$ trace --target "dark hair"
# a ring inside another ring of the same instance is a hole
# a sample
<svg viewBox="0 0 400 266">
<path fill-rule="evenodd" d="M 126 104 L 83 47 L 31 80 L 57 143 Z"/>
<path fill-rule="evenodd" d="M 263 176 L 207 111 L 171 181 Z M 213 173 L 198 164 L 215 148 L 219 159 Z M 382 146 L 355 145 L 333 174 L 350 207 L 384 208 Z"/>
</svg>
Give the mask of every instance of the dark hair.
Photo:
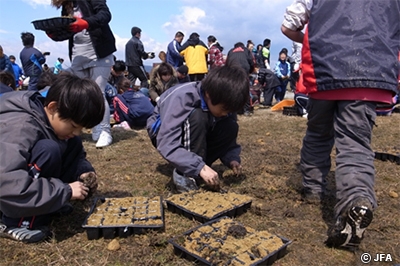
<svg viewBox="0 0 400 266">
<path fill-rule="evenodd" d="M 41 90 L 48 86 L 52 86 L 56 79 L 56 75 L 52 72 L 48 71 L 46 72 L 42 72 L 39 78 L 37 85 L 37 89 L 40 90 Z"/>
<path fill-rule="evenodd" d="M 268 46 L 271 42 L 271 40 L 269 39 L 265 39 L 263 42 L 263 46 Z"/>
<path fill-rule="evenodd" d="M 128 90 L 130 87 L 131 89 L 131 82 L 128 78 L 124 77 L 118 82 L 117 87 L 118 93 L 120 90 L 124 92 Z"/>
<path fill-rule="evenodd" d="M 237 42 L 236 44 L 235 42 L 234 48 L 243 47 L 244 47 L 244 44 L 241 42 Z"/>
<path fill-rule="evenodd" d="M 247 43 L 247 47 L 246 45 L 247 49 L 251 43 L 254 47 L 254 42 L 253 44 L 252 40 L 248 40 Z"/>
<path fill-rule="evenodd" d="M 34 44 L 35 38 L 33 34 L 29 32 L 23 32 L 22 34 L 21 32 L 21 37 L 23 45 L 24 46 L 33 46 Z"/>
<path fill-rule="evenodd" d="M 112 68 L 113 68 L 114 71 L 124 71 L 126 70 L 126 66 L 125 62 L 121 60 L 119 60 L 115 61 L 115 62 Z"/>
<path fill-rule="evenodd" d="M 286 54 L 287 55 L 288 54 L 288 50 L 286 48 L 282 48 L 281 51 L 282 52 Z"/>
<path fill-rule="evenodd" d="M 9 58 L 10 59 L 14 59 L 15 60 L 16 59 L 14 55 L 10 55 Z"/>
<path fill-rule="evenodd" d="M 263 47 L 263 45 L 262 44 L 258 44 L 257 46 L 257 50 L 260 50 L 258 49 Z"/>
<path fill-rule="evenodd" d="M 176 32 L 175 37 L 184 37 L 184 35 L 181 31 L 177 31 L 179 32 Z"/>
<path fill-rule="evenodd" d="M 174 73 L 173 68 L 170 64 L 164 62 L 160 64 L 157 70 L 157 73 L 160 77 L 164 75 L 169 75 L 173 76 Z"/>
<path fill-rule="evenodd" d="M 220 45 L 215 36 L 211 35 L 207 37 L 209 43 L 210 42 L 215 43 L 215 46 L 222 52 L 224 48 Z"/>
<path fill-rule="evenodd" d="M 105 101 L 102 93 L 98 85 L 94 81 L 87 78 L 81 78 L 67 72 L 63 72 L 57 76 L 53 84 L 50 88 L 43 106 L 47 106 L 50 102 L 55 101 L 57 102 L 59 118 L 64 119 L 70 119 L 77 124 L 87 128 L 91 128 L 99 124 L 103 118 L 105 110 Z"/>
<path fill-rule="evenodd" d="M 15 79 L 13 75 L 7 71 L 3 71 L 5 70 L 1 71 L 0 72 L 0 83 L 4 83 L 3 84 L 10 87 L 14 90 L 16 90 L 16 84 Z"/>
<path fill-rule="evenodd" d="M 249 83 L 248 74 L 239 66 L 229 64 L 224 66 L 213 68 L 206 77 L 202 80 L 202 88 L 205 93 L 207 92 L 213 105 L 222 104 L 227 111 L 234 112 L 241 110 L 246 102 L 248 101 L 249 95 Z"/>
<path fill-rule="evenodd" d="M 65 59 L 61 58 L 56 59 L 61 62 L 61 63 L 65 61 L 63 60 Z"/>
<path fill-rule="evenodd" d="M 199 39 L 200 35 L 198 33 L 194 32 L 190 34 L 192 35 L 189 36 L 189 39 Z"/>
<path fill-rule="evenodd" d="M 141 33 L 141 29 L 138 27 L 132 27 L 131 31 L 131 35 L 134 36 L 138 33 Z"/>
</svg>

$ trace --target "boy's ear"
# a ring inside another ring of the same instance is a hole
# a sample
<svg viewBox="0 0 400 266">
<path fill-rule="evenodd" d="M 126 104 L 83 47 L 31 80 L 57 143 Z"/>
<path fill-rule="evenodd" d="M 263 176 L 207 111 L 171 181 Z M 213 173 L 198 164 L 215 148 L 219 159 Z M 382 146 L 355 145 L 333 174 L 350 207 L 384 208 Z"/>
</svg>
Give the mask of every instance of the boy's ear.
<svg viewBox="0 0 400 266">
<path fill-rule="evenodd" d="M 47 108 L 52 115 L 56 113 L 58 109 L 58 105 L 56 101 L 54 101 L 50 102 L 47 106 Z"/>
</svg>

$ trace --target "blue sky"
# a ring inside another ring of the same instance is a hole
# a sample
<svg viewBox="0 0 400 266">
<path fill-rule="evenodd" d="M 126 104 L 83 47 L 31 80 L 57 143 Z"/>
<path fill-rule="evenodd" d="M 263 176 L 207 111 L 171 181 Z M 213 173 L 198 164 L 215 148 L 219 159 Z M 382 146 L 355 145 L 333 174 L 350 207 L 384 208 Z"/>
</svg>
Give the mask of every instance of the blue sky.
<svg viewBox="0 0 400 266">
<path fill-rule="evenodd" d="M 173 38 L 176 31 L 181 30 L 185 35 L 184 43 L 191 32 L 197 32 L 206 44 L 208 35 L 214 35 L 225 49 L 224 53 L 228 52 L 237 41 L 245 43 L 250 39 L 257 45 L 267 38 L 271 39 L 272 43 L 271 52 L 272 65 L 277 60 L 279 51 L 285 46 L 291 52 L 291 41 L 281 34 L 280 27 L 285 9 L 293 0 L 109 0 L 107 3 L 113 15 L 110 25 L 116 39 L 117 51 L 114 55 L 119 59 L 124 60 L 125 56 L 124 51 L 125 44 L 129 40 L 131 27 L 137 26 L 142 29 L 142 41 L 146 51 L 158 53 L 166 50 L 167 45 Z M 43 31 L 35 30 L 30 21 L 59 16 L 61 12 L 50 5 L 50 0 L 0 0 L 0 44 L 7 55 L 15 55 L 19 64 L 19 53 L 23 47 L 20 38 L 20 33 L 26 31 L 32 32 L 36 36 L 35 46 L 43 52 L 50 50 L 51 54 L 47 59 L 48 66 L 53 66 L 58 56 L 65 59 L 64 66 L 69 67 L 67 41 L 61 42 L 55 42 L 49 39 Z M 145 60 L 145 66 L 160 61 L 157 57 L 152 60 Z"/>
</svg>

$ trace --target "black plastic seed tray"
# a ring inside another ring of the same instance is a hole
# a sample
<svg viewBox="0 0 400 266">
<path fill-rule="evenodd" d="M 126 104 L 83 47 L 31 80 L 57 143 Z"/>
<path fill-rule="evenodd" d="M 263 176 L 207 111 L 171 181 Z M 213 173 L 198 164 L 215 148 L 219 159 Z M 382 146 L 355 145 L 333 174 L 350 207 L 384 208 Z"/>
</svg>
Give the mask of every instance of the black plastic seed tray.
<svg viewBox="0 0 400 266">
<path fill-rule="evenodd" d="M 248 265 L 252 266 L 267 265 L 271 265 L 277 260 L 283 257 L 286 253 L 287 247 L 292 241 L 282 237 L 270 234 L 264 231 L 257 231 L 229 218 L 225 216 L 208 222 L 194 228 L 178 236 L 167 241 L 174 246 L 174 254 L 200 265 L 222 265 L 226 266 L 231 265 Z M 226 228 L 216 225 L 223 220 L 226 219 L 226 225 L 241 226 L 249 230 L 246 234 L 249 234 L 248 238 L 255 239 L 258 233 L 258 238 L 254 246 L 248 245 L 243 248 L 238 247 L 231 249 L 223 247 L 226 245 L 244 244 L 245 242 L 238 243 L 240 240 L 220 233 L 224 231 L 230 232 Z M 272 239 L 276 243 L 275 245 L 279 244 L 280 247 L 273 250 L 268 250 L 261 246 Z M 200 247 L 191 252 L 185 246 L 187 242 L 188 247 L 193 242 L 196 247 Z M 198 255 L 205 250 L 205 256 Z M 232 254 L 228 254 L 226 250 L 231 250 Z M 235 254 L 236 251 L 241 252 L 240 254 Z M 216 241 L 221 244 L 215 245 Z M 200 253 L 195 254 L 194 252 Z"/>
<path fill-rule="evenodd" d="M 384 152 L 375 152 L 375 159 L 376 159 L 384 161 L 388 161 L 396 163 L 399 165 L 400 165 L 400 154 L 398 155 L 393 154 Z"/>
<path fill-rule="evenodd" d="M 211 216 L 208 216 L 203 213 L 197 213 L 188 209 L 184 206 L 174 202 L 168 199 L 165 200 L 167 205 L 167 209 L 172 212 L 182 215 L 190 219 L 194 219 L 202 223 L 204 223 L 224 216 L 233 217 L 237 217 L 245 212 L 251 207 L 252 201 L 251 199 L 247 200 L 246 201 L 234 206 L 220 211 Z M 208 202 L 209 203 L 215 199 L 210 198 Z M 182 193 L 178 195 L 183 195 Z M 217 194 L 216 192 L 213 194 Z M 196 195 L 197 193 L 193 194 Z M 223 194 L 225 193 L 220 193 Z"/>
<path fill-rule="evenodd" d="M 82 226 L 86 231 L 89 240 L 102 238 L 111 239 L 118 237 L 124 238 L 136 234 L 143 234 L 148 230 L 163 231 L 165 227 L 164 216 L 164 211 L 161 197 L 148 198 L 142 197 L 129 197 L 127 198 L 97 198 L 91 208 Z M 112 203 L 115 199 L 117 200 L 126 199 L 127 203 L 122 206 Z M 111 223 L 106 221 L 117 221 Z"/>
<path fill-rule="evenodd" d="M 32 21 L 33 24 L 36 30 L 40 30 L 47 31 L 56 30 L 69 27 L 69 25 L 75 21 L 76 20 L 75 18 L 67 17 L 52 17 L 54 18 L 50 18 Z"/>
<path fill-rule="evenodd" d="M 283 108 L 283 115 L 294 116 L 300 116 L 299 114 L 296 106 L 286 106 L 284 107 Z"/>
</svg>

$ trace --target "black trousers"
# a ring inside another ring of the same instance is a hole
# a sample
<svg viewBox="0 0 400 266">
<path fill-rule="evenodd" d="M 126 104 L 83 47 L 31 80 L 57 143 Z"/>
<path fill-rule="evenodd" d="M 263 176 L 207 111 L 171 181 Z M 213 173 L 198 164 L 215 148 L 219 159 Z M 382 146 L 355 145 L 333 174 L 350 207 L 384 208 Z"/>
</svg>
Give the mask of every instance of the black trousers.
<svg viewBox="0 0 400 266">
<path fill-rule="evenodd" d="M 131 82 L 133 85 L 137 77 L 141 82 L 141 87 L 147 88 L 149 87 L 148 80 L 145 70 L 143 66 L 128 66 L 128 78 Z"/>
<path fill-rule="evenodd" d="M 59 178 L 65 183 L 71 183 L 77 180 L 77 175 L 83 170 L 78 168 L 82 149 L 83 149 L 82 142 L 80 137 L 74 137 L 68 141 L 68 144 L 64 153 L 57 142 L 49 139 L 45 139 L 38 141 L 32 149 L 30 162 L 28 165 L 28 173 L 33 178 Z M 3 214 L 2 217 L 2 222 L 8 227 L 27 227 L 31 229 L 40 226 L 46 226 L 50 224 L 52 220 L 52 214 L 47 214 L 28 217 L 11 218 Z M 89 168 L 88 171 L 92 171 Z"/>
<path fill-rule="evenodd" d="M 239 127 L 236 121 L 236 115 L 220 118 L 219 119 L 212 116 L 209 112 L 204 112 L 200 107 L 193 110 L 188 119 L 188 123 L 183 126 L 183 140 L 187 139 L 187 135 L 191 137 L 183 143 L 186 149 L 187 149 L 202 157 L 205 163 L 210 166 L 217 160 L 227 154 L 232 146 L 236 145 L 236 141 Z"/>
</svg>

